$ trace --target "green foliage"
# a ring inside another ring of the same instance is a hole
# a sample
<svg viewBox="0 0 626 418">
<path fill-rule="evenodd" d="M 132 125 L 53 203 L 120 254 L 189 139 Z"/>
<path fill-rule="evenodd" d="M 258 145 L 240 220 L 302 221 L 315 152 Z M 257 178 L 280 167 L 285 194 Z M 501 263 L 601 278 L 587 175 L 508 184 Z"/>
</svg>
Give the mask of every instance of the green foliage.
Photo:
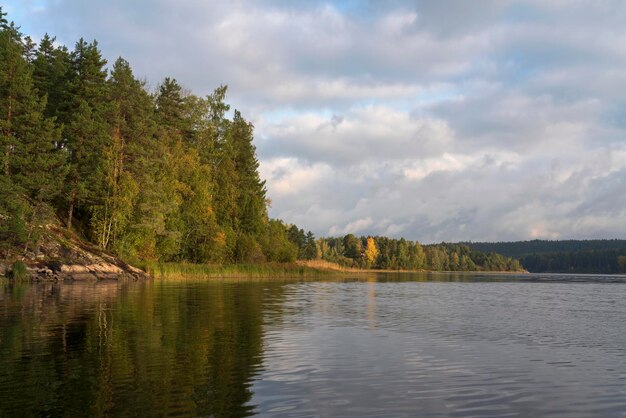
<svg viewBox="0 0 626 418">
<path fill-rule="evenodd" d="M 267 235 L 263 243 L 263 252 L 266 254 L 268 261 L 281 262 L 293 262 L 297 259 L 299 249 L 297 245 L 289 240 L 288 233 L 289 229 L 279 220 L 270 220 L 267 229 Z"/>
<path fill-rule="evenodd" d="M 561 240 L 557 241 L 545 240 L 520 241 L 516 242 L 476 243 L 466 243 L 470 247 L 480 251 L 495 252 L 512 257 L 515 263 L 532 272 L 576 273 L 599 274 L 605 274 L 626 273 L 626 240 Z"/>
<path fill-rule="evenodd" d="M 304 245 L 302 253 L 302 258 L 306 260 L 312 260 L 317 259 L 321 257 L 314 235 L 311 231 L 308 231 L 305 237 Z"/>
<path fill-rule="evenodd" d="M 604 239 L 602 240 L 538 240 L 507 242 L 472 242 L 462 243 L 474 249 L 484 252 L 496 252 L 503 255 L 517 258 L 534 254 L 546 254 L 565 253 L 595 251 L 616 250 L 621 251 L 626 250 L 626 240 L 614 239 Z"/>
<path fill-rule="evenodd" d="M 235 252 L 235 261 L 239 263 L 258 263 L 266 261 L 265 255 L 263 253 L 260 245 L 253 235 L 243 232 L 237 236 Z"/>
<path fill-rule="evenodd" d="M 361 258 L 361 241 L 357 237 L 352 234 L 347 234 L 343 239 L 344 252 L 343 255 L 348 258 L 356 260 Z"/>
<path fill-rule="evenodd" d="M 605 250 L 595 250 L 549 253 L 528 255 L 520 257 L 519 262 L 525 268 L 532 272 L 576 273 L 595 274 L 609 274 L 626 273 L 626 251 L 617 249 L 609 249 Z"/>
<path fill-rule="evenodd" d="M 23 261 L 18 260 L 13 263 L 9 272 L 8 277 L 15 280 L 25 280 L 28 278 L 28 274 L 26 266 Z"/>
<path fill-rule="evenodd" d="M 39 96 L 34 86 L 32 56 L 34 47 L 30 38 L 24 37 L 14 25 L 5 23 L 0 24 L 0 191 L 2 197 L 0 204 L 0 248 L 7 249 L 12 246 L 23 245 L 26 252 L 29 244 L 37 241 L 39 226 L 47 220 L 50 204 L 60 193 L 66 172 L 65 153 L 57 146 L 60 141 L 60 131 L 53 118 L 45 117 L 46 95 Z"/>
<path fill-rule="evenodd" d="M 46 100 L 38 97 L 33 86 L 32 71 L 31 66 L 23 55 L 24 39 L 19 31 L 11 26 L 0 31 L 0 148 L 2 152 L 2 175 L 11 178 L 13 183 L 21 188 L 30 198 L 40 201 L 54 197 L 59 192 L 64 176 L 64 157 L 55 146 L 59 139 L 60 132 L 54 125 L 53 120 L 44 116 Z"/>
<path fill-rule="evenodd" d="M 30 210 L 30 206 L 18 187 L 12 183 L 10 178 L 0 175 L 0 195 L 3 197 L 0 200 L 0 250 L 5 250 L 13 246 L 22 245 L 28 241 L 27 216 Z"/>
<path fill-rule="evenodd" d="M 402 239 L 392 239 L 385 237 L 356 237 L 351 233 L 342 238 L 324 238 L 320 240 L 318 245 L 322 259 L 333 262 L 345 267 L 362 268 L 371 268 L 387 270 L 417 270 L 421 269 L 439 271 L 518 271 L 522 268 L 517 260 L 505 257 L 495 253 L 486 254 L 472 249 L 466 245 L 444 243 L 440 244 L 423 246 L 419 243 Z"/>
<path fill-rule="evenodd" d="M 45 34 L 40 43 L 35 55 L 35 58 L 32 64 L 34 86 L 41 97 L 47 97 L 46 103 L 45 116 L 50 117 L 62 118 L 68 109 L 67 106 L 71 99 L 69 88 L 71 61 L 70 54 L 66 47 L 54 47 L 55 38 Z"/>
<path fill-rule="evenodd" d="M 110 185 L 105 159 L 112 155 L 104 151 L 111 147 L 111 128 L 106 118 L 111 112 L 107 82 L 106 60 L 103 59 L 95 41 L 89 44 L 82 39 L 76 43 L 74 51 L 70 55 L 70 68 L 68 72 L 67 89 L 69 96 L 68 102 L 63 112 L 58 115 L 58 121 L 63 124 L 63 145 L 68 153 L 68 177 L 65 183 L 64 204 L 67 211 L 67 224 L 70 229 L 74 218 L 77 214 L 80 221 L 85 225 L 93 224 L 91 217 L 94 212 L 99 212 L 98 205 L 102 206 Z M 102 243 L 103 235 L 91 230 L 86 234 L 95 241 Z"/>
<path fill-rule="evenodd" d="M 237 110 L 229 119 L 225 85 L 204 99 L 187 93 L 174 78 L 166 78 L 153 96 L 148 92 L 144 83 L 136 79 L 128 62 L 119 57 L 109 72 L 97 42 L 80 39 L 71 51 L 55 44 L 55 38 L 46 34 L 37 46 L 0 14 L 0 191 L 4 197 L 0 204 L 0 247 L 7 248 L 36 241 L 36 232 L 51 207 L 65 219 L 68 228 L 79 227 L 82 234 L 102 248 L 136 260 L 212 262 L 257 262 L 267 260 L 293 261 L 299 250 L 287 239 L 284 225 L 270 222 L 267 215 L 265 186 L 259 175 L 252 126 Z"/>
<path fill-rule="evenodd" d="M 291 225 L 286 230 L 286 238 L 294 245 L 297 250 L 297 258 L 301 260 L 310 260 L 319 259 L 321 255 L 320 249 L 314 235 L 311 231 L 305 233 L 303 229 L 299 229 L 296 225 Z"/>
</svg>

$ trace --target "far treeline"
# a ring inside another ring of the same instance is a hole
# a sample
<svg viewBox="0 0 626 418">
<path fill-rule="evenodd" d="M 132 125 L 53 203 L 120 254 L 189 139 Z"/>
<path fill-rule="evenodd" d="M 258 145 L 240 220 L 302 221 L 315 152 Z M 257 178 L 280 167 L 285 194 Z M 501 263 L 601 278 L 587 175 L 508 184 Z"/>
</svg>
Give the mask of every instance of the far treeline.
<svg viewBox="0 0 626 418">
<path fill-rule="evenodd" d="M 523 269 L 518 260 L 492 252 L 487 253 L 476 250 L 462 244 L 449 244 L 445 243 L 429 245 L 422 245 L 418 242 L 410 241 L 403 239 L 392 239 L 385 237 L 359 237 L 349 234 L 342 238 L 323 238 L 319 240 L 319 257 L 325 260 L 339 264 L 346 267 L 383 269 L 388 270 L 416 270 L 453 271 L 519 271 Z"/>
<path fill-rule="evenodd" d="M 221 86 L 206 98 L 187 93 L 175 79 L 167 78 L 152 92 L 135 76 L 129 63 L 120 57 L 109 70 L 96 41 L 90 42 L 80 39 L 71 51 L 46 34 L 37 45 L 6 18 L 0 7 L 0 197 L 0 258 L 22 253 L 36 253 L 45 225 L 61 221 L 66 228 L 101 248 L 131 261 L 178 262 L 223 264 L 234 263 L 289 262 L 299 259 L 323 259 L 351 267 L 391 269 L 474 270 L 519 270 L 517 261 L 494 254 L 483 254 L 463 245 L 444 245 L 422 246 L 417 242 L 348 235 L 342 238 L 316 239 L 312 233 L 268 217 L 265 182 L 260 179 L 251 123 L 225 102 L 227 87 Z"/>
<path fill-rule="evenodd" d="M 610 239 L 612 240 L 538 240 L 511 242 L 498 242 L 462 243 L 477 251 L 494 252 L 518 259 L 527 271 L 537 272 L 607 274 L 626 273 L 626 240 Z"/>
</svg>

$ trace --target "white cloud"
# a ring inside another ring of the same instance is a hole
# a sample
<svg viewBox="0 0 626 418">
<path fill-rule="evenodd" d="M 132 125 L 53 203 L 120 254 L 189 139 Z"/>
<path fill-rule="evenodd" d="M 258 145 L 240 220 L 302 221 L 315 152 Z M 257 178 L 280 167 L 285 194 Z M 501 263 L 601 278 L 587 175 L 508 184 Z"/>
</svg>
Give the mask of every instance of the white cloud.
<svg viewBox="0 0 626 418">
<path fill-rule="evenodd" d="M 424 159 L 420 160 L 408 168 L 404 169 L 404 176 L 410 180 L 421 180 L 434 173 L 450 171 L 455 172 L 462 172 L 471 169 L 479 169 L 483 166 L 488 165 L 494 165 L 498 167 L 507 167 L 514 168 L 516 163 L 520 159 L 517 155 L 510 153 L 499 153 L 475 155 L 468 155 L 444 153 L 441 157 Z"/>
<path fill-rule="evenodd" d="M 358 219 L 349 223 L 344 227 L 332 226 L 328 232 L 332 235 L 336 235 L 357 234 L 362 233 L 368 229 L 373 223 L 372 217 L 366 217 L 368 218 Z"/>
<path fill-rule="evenodd" d="M 360 164 L 365 161 L 385 161 L 412 158 L 418 159 L 433 155 L 439 155 L 452 144 L 452 132 L 443 121 L 430 118 L 414 118 L 406 111 L 396 110 L 383 106 L 367 106 L 351 109 L 344 114 L 327 116 L 314 113 L 303 113 L 278 122 L 265 124 L 262 122 L 257 125 L 270 140 L 262 144 L 260 148 L 263 155 L 294 155 L 301 159 L 307 159 L 311 161 L 325 161 L 337 164 L 348 165 Z"/>
<path fill-rule="evenodd" d="M 302 166 L 298 164 L 298 160 L 294 158 L 277 158 L 262 161 L 260 165 L 260 171 L 261 177 L 267 180 L 271 186 L 272 195 L 280 197 L 291 195 L 297 195 L 301 193 L 305 193 L 319 181 L 330 174 L 331 169 L 328 165 L 321 163 L 315 164 L 311 166 Z"/>
</svg>

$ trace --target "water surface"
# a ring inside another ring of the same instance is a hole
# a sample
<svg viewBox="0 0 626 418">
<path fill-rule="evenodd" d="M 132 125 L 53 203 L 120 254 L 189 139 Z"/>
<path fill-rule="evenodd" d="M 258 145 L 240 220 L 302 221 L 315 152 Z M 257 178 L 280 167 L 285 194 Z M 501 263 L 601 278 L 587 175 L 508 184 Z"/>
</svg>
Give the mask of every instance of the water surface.
<svg viewBox="0 0 626 418">
<path fill-rule="evenodd" d="M 0 281 L 0 416 L 30 415 L 51 416 L 165 416 L 438 416 L 626 416 L 626 277 L 543 275 L 539 276 L 443 275 L 386 275 L 357 280 L 294 281 L 282 280 L 248 281 L 169 281 L 14 285 Z"/>
</svg>

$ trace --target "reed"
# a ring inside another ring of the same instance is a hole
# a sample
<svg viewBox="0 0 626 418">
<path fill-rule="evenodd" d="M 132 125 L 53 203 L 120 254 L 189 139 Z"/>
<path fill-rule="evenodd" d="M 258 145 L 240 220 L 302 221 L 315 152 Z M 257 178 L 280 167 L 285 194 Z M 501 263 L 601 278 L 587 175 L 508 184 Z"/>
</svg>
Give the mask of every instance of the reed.
<svg viewBox="0 0 626 418">
<path fill-rule="evenodd" d="M 7 276 L 11 279 L 19 281 L 23 281 L 28 279 L 28 271 L 26 266 L 23 261 L 19 260 L 13 263 L 10 270 L 8 272 Z"/>
<path fill-rule="evenodd" d="M 144 262 L 137 266 L 143 269 L 154 278 L 185 278 L 194 277 L 217 278 L 292 278 L 329 276 L 331 272 L 318 269 L 293 263 L 270 263 L 248 264 L 233 264 L 219 265 L 215 264 L 171 263 Z"/>
</svg>

